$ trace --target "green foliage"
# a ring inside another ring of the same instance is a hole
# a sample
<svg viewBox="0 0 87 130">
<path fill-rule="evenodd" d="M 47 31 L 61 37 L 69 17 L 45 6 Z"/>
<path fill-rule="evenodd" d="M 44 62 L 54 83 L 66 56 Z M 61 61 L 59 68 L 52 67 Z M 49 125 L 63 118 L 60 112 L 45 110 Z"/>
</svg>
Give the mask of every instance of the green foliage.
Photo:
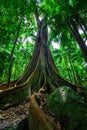
<svg viewBox="0 0 87 130">
<path fill-rule="evenodd" d="M 79 96 L 81 95 L 79 95 L 70 88 L 66 86 L 62 86 L 64 87 L 61 87 L 54 91 L 49 97 L 47 102 L 47 106 L 52 113 L 59 118 L 61 123 L 66 126 L 64 126 L 65 128 L 65 130 L 74 130 L 74 129 L 79 127 L 79 126 L 80 125 L 84 126 L 84 130 L 86 130 L 87 128 L 86 124 L 87 122 L 87 108 L 86 110 L 87 105 L 82 97 Z M 80 129 L 80 127 L 79 129 L 79 130 L 83 130 L 83 128 Z"/>
<path fill-rule="evenodd" d="M 24 43 L 26 44 L 19 43 L 15 49 L 13 57 L 13 61 L 12 74 L 11 80 L 13 80 L 19 78 L 19 76 L 23 74 L 23 72 L 29 63 L 32 56 L 33 51 L 34 47 L 34 45 L 29 42 Z M 6 50 L 4 46 L 3 45 L 1 50 L 0 48 L 0 62 L 1 60 L 0 69 L 0 82 L 3 82 L 7 80 L 8 76 L 9 60 L 12 47 L 12 46 L 11 44 L 7 44 L 9 45 L 7 49 Z"/>
<path fill-rule="evenodd" d="M 22 43 L 18 44 L 18 45 L 14 52 L 15 56 L 16 56 L 14 60 L 13 69 L 12 68 L 13 72 L 12 70 L 13 77 L 12 75 L 12 80 L 15 78 L 17 78 L 22 75 L 25 69 L 30 62 L 32 55 L 34 47 L 34 45 L 28 42 L 27 43 L 23 45 Z"/>
<path fill-rule="evenodd" d="M 86 77 L 87 79 L 86 74 L 86 68 L 84 64 L 84 62 L 85 64 L 84 59 L 81 52 L 78 48 L 76 49 L 72 49 L 72 45 L 70 48 L 65 48 L 55 49 L 51 47 L 51 50 L 54 61 L 57 67 L 59 72 L 60 72 L 61 76 L 67 80 L 73 83 L 80 84 L 81 84 L 85 85 Z"/>
<path fill-rule="evenodd" d="M 60 72 L 61 76 L 67 80 L 73 83 L 81 85 L 81 84 L 85 86 L 86 84 L 86 82 L 85 82 L 87 78 L 86 73 L 87 73 L 85 65 L 86 62 L 84 61 L 84 57 L 79 47 L 76 43 L 75 41 L 70 34 L 69 31 L 65 32 L 65 31 L 60 33 L 62 34 L 59 36 L 60 37 L 56 39 L 55 37 L 54 42 L 55 43 L 60 47 L 58 48 L 51 47 L 53 46 L 51 45 L 50 47 L 54 61 L 57 67 L 59 72 Z"/>
<path fill-rule="evenodd" d="M 30 60 L 33 50 L 33 46 L 30 42 L 30 41 L 23 44 L 23 42 L 25 42 L 27 38 L 31 35 L 31 39 L 35 38 L 34 33 L 36 29 L 35 21 L 33 20 L 33 16 L 31 17 L 32 13 L 30 16 L 29 13 L 29 6 L 28 1 L 24 0 L 22 1 L 16 0 L 18 1 L 13 0 L 7 1 L 1 0 L 0 3 L 0 19 L 3 19 L 0 22 L 0 55 L 1 53 L 0 58 L 1 63 L 0 66 L 0 82 L 3 82 L 7 80 L 8 76 L 8 70 L 10 65 L 9 60 L 12 48 L 13 48 L 14 41 L 16 36 L 16 32 L 17 30 L 18 24 L 22 16 L 23 21 L 21 25 L 19 34 L 17 39 L 18 39 L 17 45 L 14 52 L 12 60 L 13 60 L 12 73 L 11 81 L 19 77 L 23 72 L 25 68 L 28 64 Z M 30 21 L 28 20 L 30 17 Z M 24 51 L 21 50 L 23 49 Z M 20 67 L 21 66 L 23 67 Z"/>
</svg>

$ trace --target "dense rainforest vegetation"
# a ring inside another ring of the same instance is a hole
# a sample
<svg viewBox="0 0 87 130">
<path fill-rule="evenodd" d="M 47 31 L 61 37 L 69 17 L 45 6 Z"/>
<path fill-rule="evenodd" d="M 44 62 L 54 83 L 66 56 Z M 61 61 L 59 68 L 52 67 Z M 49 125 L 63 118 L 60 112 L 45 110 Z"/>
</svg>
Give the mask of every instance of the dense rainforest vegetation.
<svg viewBox="0 0 87 130">
<path fill-rule="evenodd" d="M 44 129 L 44 123 L 42 123 L 42 128 L 39 127 L 38 130 L 87 130 L 87 125 L 86 127 L 87 119 L 87 109 L 86 111 L 87 105 L 87 1 L 77 0 L 20 0 L 1 0 L 0 3 L 0 64 L 0 108 L 2 112 L 2 109 L 9 109 L 9 107 L 14 107 L 19 104 L 26 100 L 30 99 L 30 104 L 31 104 L 34 97 L 32 98 L 33 93 L 44 93 L 46 96 L 46 101 L 44 107 L 46 107 L 47 111 L 50 111 L 50 115 L 57 120 L 58 119 L 60 127 L 52 122 L 48 124 L 52 124 L 52 128 L 45 124 L 46 126 Z M 31 105 L 30 106 L 29 113 L 33 113 L 33 117 L 29 114 L 30 117 L 28 123 L 28 128 L 19 128 L 19 130 L 34 130 L 38 128 L 32 127 L 33 123 L 39 117 L 36 117 L 32 122 L 32 118 L 35 117 Z M 35 94 L 35 98 L 41 101 L 42 98 L 38 98 Z M 74 117 L 72 113 L 76 113 Z M 6 130 L 11 130 L 7 128 Z M 65 113 L 61 112 L 64 111 Z"/>
<path fill-rule="evenodd" d="M 37 27 L 34 14 L 35 10 L 35 8 L 37 9 L 38 7 L 40 18 L 42 18 L 44 14 L 44 16 L 46 20 L 46 24 L 48 25 L 49 34 L 49 38 L 48 45 L 50 46 L 54 61 L 60 73 L 63 77 L 71 82 L 75 83 L 80 84 L 80 81 L 83 86 L 86 82 L 87 77 L 86 76 L 86 67 L 87 69 L 86 61 L 86 57 L 87 53 L 86 48 L 87 41 L 86 40 L 87 35 L 86 32 L 86 2 L 76 1 L 72 1 L 72 0 L 64 2 L 65 1 L 43 1 L 41 4 L 40 1 L 37 1 L 36 6 L 34 0 L 28 3 L 25 1 L 20 2 L 18 1 L 8 1 L 2 0 L 0 3 L 0 12 L 1 16 L 0 27 L 0 47 L 0 64 L 1 62 L 0 69 L 0 82 L 3 82 L 8 80 L 9 72 L 10 61 L 12 58 L 12 63 L 11 80 L 17 79 L 23 72 L 28 64 L 31 57 L 33 51 L 33 47 L 36 39 L 36 35 Z M 76 31 L 72 25 L 72 18 L 74 21 L 74 25 L 77 29 Z M 80 42 L 83 42 L 82 46 L 83 46 L 83 44 L 85 49 L 81 48 Z M 78 31 L 78 37 L 77 39 L 76 35 Z M 15 46 L 13 50 L 13 45 Z M 11 52 L 13 53 L 11 56 Z"/>
</svg>

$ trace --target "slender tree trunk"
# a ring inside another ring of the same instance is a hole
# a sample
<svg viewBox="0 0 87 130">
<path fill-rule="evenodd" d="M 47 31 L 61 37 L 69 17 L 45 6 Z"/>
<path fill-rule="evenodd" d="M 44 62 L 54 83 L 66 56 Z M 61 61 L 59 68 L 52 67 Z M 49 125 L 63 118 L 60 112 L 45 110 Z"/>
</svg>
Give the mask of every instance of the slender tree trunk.
<svg viewBox="0 0 87 130">
<path fill-rule="evenodd" d="M 71 61 L 69 57 L 68 56 L 67 60 L 69 63 L 72 71 L 74 82 L 75 80 L 75 84 L 77 84 L 77 80 L 73 66 Z"/>
<path fill-rule="evenodd" d="M 70 77 L 72 77 L 67 65 L 66 66 L 66 67 L 68 74 L 69 79 L 72 84 L 72 78 Z M 66 57 L 66 62 L 68 62 L 67 58 Z"/>
<path fill-rule="evenodd" d="M 79 19 L 79 20 L 84 27 L 84 28 L 87 34 L 87 26 L 84 19 L 83 19 L 79 16 L 78 15 Z"/>
<path fill-rule="evenodd" d="M 78 28 L 76 24 L 76 21 L 74 20 L 70 20 L 72 21 L 68 22 L 69 28 L 70 26 L 71 31 L 77 42 L 86 60 L 87 62 L 87 47 L 80 34 L 78 30 Z"/>
<path fill-rule="evenodd" d="M 19 23 L 18 26 L 15 38 L 13 44 L 13 48 L 12 48 L 10 56 L 9 61 L 10 66 L 9 67 L 8 76 L 7 87 L 9 87 L 11 78 L 12 71 L 13 61 L 13 56 L 16 45 L 18 38 L 19 33 L 22 21 L 22 18 L 21 18 Z"/>
<path fill-rule="evenodd" d="M 78 84 L 83 85 L 82 82 L 81 78 L 78 72 L 78 69 L 76 69 L 76 74 L 78 82 Z"/>
<path fill-rule="evenodd" d="M 83 32 L 85 36 L 85 40 L 83 41 L 87 40 L 87 27 L 85 23 L 79 15 L 76 15 L 75 18 L 76 21 L 78 25 L 79 25 Z"/>
</svg>

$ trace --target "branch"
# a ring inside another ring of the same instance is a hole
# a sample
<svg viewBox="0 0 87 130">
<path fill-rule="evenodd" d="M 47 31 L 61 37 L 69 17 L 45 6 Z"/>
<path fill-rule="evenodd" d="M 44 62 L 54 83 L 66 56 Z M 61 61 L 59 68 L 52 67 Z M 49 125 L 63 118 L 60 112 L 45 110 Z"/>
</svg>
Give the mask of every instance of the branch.
<svg viewBox="0 0 87 130">
<path fill-rule="evenodd" d="M 40 26 L 40 21 L 38 11 L 36 8 L 35 12 L 35 16 L 38 27 Z"/>
</svg>

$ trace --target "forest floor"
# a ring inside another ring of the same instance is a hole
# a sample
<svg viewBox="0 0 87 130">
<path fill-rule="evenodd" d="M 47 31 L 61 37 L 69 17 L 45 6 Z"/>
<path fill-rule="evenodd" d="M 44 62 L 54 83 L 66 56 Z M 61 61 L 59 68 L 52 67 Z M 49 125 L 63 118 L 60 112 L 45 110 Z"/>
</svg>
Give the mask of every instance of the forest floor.
<svg viewBox="0 0 87 130">
<path fill-rule="evenodd" d="M 17 123 L 24 119 L 28 117 L 29 111 L 29 99 L 25 101 L 18 105 L 14 107 L 11 107 L 5 110 L 0 110 L 0 130 L 3 130 L 5 127 L 9 126 L 13 126 L 17 124 L 19 124 Z M 37 103 L 39 100 L 39 106 L 42 111 L 44 111 L 45 114 L 49 117 L 56 123 L 59 128 L 59 130 L 61 130 L 60 126 L 59 121 L 56 117 L 53 116 L 51 112 L 50 113 L 46 106 L 48 96 L 50 95 L 46 94 L 40 94 L 39 99 L 38 98 Z"/>
<path fill-rule="evenodd" d="M 29 108 L 29 100 L 25 101 L 22 103 L 14 107 L 11 107 L 5 110 L 0 110 L 0 130 L 3 129 L 8 126 L 12 126 L 17 124 L 17 123 L 21 121 L 19 120 L 22 120 L 26 118 L 28 114 Z"/>
</svg>

